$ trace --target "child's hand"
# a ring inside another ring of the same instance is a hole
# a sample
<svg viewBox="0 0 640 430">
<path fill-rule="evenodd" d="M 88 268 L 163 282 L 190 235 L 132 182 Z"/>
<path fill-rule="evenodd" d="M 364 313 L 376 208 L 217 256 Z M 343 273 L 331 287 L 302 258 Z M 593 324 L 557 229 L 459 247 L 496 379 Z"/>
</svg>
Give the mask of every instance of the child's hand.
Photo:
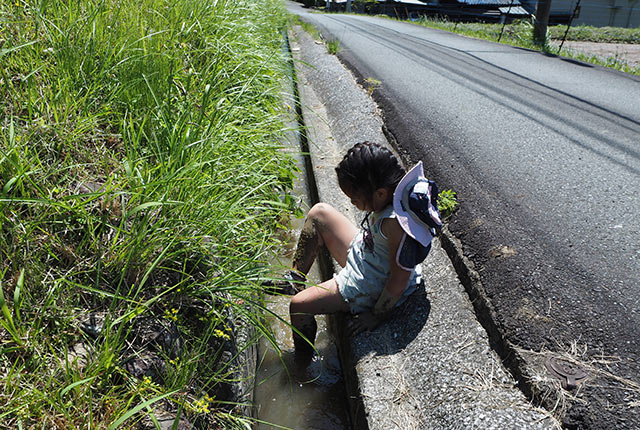
<svg viewBox="0 0 640 430">
<path fill-rule="evenodd" d="M 383 320 L 381 317 L 376 316 L 371 312 L 365 312 L 360 314 L 355 315 L 350 322 L 347 332 L 349 336 L 354 336 L 364 331 L 370 331 L 376 328 Z"/>
</svg>

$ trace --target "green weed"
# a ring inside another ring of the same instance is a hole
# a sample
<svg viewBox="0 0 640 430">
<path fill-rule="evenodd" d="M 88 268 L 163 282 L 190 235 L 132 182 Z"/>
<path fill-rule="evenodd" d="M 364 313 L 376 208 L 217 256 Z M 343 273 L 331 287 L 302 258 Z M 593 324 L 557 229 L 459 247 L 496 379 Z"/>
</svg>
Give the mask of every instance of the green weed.
<svg viewBox="0 0 640 430">
<path fill-rule="evenodd" d="M 293 14 L 289 13 L 288 17 L 290 26 L 297 25 L 301 26 L 303 30 L 312 36 L 316 40 L 321 40 L 321 35 L 318 29 L 310 23 L 304 20 L 298 15 Z"/>
<path fill-rule="evenodd" d="M 369 95 L 370 95 L 377 89 L 381 86 L 381 81 L 377 79 L 371 77 L 364 79 L 365 86 Z"/>
<path fill-rule="evenodd" d="M 339 51 L 340 47 L 340 43 L 339 40 L 335 39 L 326 40 L 327 52 L 332 55 L 336 55 Z"/>
<path fill-rule="evenodd" d="M 564 47 L 562 50 L 562 56 L 569 56 L 572 58 L 589 63 L 595 64 L 619 70 L 623 72 L 640 75 L 640 66 L 634 67 L 628 64 L 624 57 L 623 57 L 618 54 L 611 56 L 603 57 L 586 53 Z"/>
<path fill-rule="evenodd" d="M 443 219 L 449 218 L 455 211 L 459 204 L 457 200 L 456 193 L 450 189 L 448 189 L 440 192 L 438 196 L 437 205 Z"/>
<path fill-rule="evenodd" d="M 278 140 L 282 131 L 280 90 L 287 62 L 282 57 L 280 30 L 287 20 L 279 0 L 248 1 L 144 0 L 133 3 L 105 1 L 20 0 L 0 3 L 0 365 L 0 428 L 103 428 L 130 427 L 148 419 L 161 407 L 200 425 L 212 427 L 234 421 L 221 393 L 236 373 L 223 353 L 234 336 L 234 320 L 239 318 L 269 336 L 261 320 L 257 287 L 268 256 L 279 245 L 273 235 L 280 220 L 292 211 L 286 198 L 296 170 Z M 180 355 L 170 347 L 140 341 L 146 324 L 180 332 Z M 155 366 L 143 377 L 128 366 L 137 356 L 153 353 Z M 99 328 L 84 329 L 86 322 L 99 314 Z M 209 398 L 206 409 L 198 400 Z"/>
</svg>

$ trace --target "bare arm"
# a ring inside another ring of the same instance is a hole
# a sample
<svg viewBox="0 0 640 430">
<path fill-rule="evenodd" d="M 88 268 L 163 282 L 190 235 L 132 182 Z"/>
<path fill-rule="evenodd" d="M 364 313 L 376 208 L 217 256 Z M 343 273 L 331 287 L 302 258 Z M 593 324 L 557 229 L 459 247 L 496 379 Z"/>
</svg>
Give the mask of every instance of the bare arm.
<svg viewBox="0 0 640 430">
<path fill-rule="evenodd" d="M 401 297 L 406 287 L 411 275 L 411 271 L 407 271 L 399 266 L 396 261 L 396 255 L 402 239 L 405 234 L 396 218 L 385 219 L 382 226 L 383 232 L 388 237 L 390 268 L 390 275 L 386 282 L 385 287 L 378 300 L 373 310 L 374 315 L 379 316 L 383 316 L 389 312 L 396 304 Z"/>
</svg>

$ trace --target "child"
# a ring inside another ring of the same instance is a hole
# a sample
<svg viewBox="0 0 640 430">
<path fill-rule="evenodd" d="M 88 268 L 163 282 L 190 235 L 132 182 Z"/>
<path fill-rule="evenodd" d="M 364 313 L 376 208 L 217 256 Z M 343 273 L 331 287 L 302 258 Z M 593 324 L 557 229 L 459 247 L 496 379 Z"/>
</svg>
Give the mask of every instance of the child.
<svg viewBox="0 0 640 430">
<path fill-rule="evenodd" d="M 336 168 L 339 186 L 356 208 L 367 212 L 359 230 L 343 215 L 329 205 L 322 203 L 314 205 L 309 212 L 299 238 L 293 264 L 294 273 L 308 273 L 320 247 L 325 245 L 332 256 L 343 268 L 334 278 L 299 292 L 291 299 L 290 310 L 296 356 L 304 360 L 312 355 L 317 326 L 314 315 L 341 312 L 359 314 L 350 330 L 353 334 L 376 327 L 386 314 L 413 292 L 420 281 L 420 274 L 414 267 L 426 257 L 434 231 L 406 208 L 410 205 L 415 209 L 415 199 L 408 200 L 408 192 L 413 191 L 414 180 L 397 193 L 394 205 L 394 192 L 402 180 L 406 183 L 405 171 L 391 152 L 382 146 L 368 142 L 361 142 L 351 148 Z M 293 282 L 299 282 L 301 277 L 293 275 Z M 402 214 L 401 223 L 395 205 Z M 412 226 L 406 225 L 409 217 Z"/>
</svg>

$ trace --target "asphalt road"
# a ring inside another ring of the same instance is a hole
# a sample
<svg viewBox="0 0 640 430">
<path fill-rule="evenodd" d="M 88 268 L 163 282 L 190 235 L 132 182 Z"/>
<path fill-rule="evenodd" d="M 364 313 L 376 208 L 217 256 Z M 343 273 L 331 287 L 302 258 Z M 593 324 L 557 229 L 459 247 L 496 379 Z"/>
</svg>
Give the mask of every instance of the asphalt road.
<svg viewBox="0 0 640 430">
<path fill-rule="evenodd" d="M 423 160 L 429 175 L 443 187 L 456 190 L 461 206 L 450 222 L 450 230 L 462 241 L 465 254 L 474 262 L 487 296 L 497 312 L 495 321 L 503 338 L 524 350 L 570 352 L 579 360 L 613 374 L 581 387 L 580 398 L 566 413 L 565 425 L 580 428 L 639 428 L 640 395 L 640 356 L 638 329 L 640 322 L 640 92 L 640 78 L 567 59 L 468 38 L 405 23 L 365 16 L 311 13 L 290 2 L 289 8 L 339 41 L 341 59 L 362 79 L 375 87 L 374 96 L 382 108 L 388 129 L 396 138 L 401 152 L 412 162 Z"/>
</svg>

